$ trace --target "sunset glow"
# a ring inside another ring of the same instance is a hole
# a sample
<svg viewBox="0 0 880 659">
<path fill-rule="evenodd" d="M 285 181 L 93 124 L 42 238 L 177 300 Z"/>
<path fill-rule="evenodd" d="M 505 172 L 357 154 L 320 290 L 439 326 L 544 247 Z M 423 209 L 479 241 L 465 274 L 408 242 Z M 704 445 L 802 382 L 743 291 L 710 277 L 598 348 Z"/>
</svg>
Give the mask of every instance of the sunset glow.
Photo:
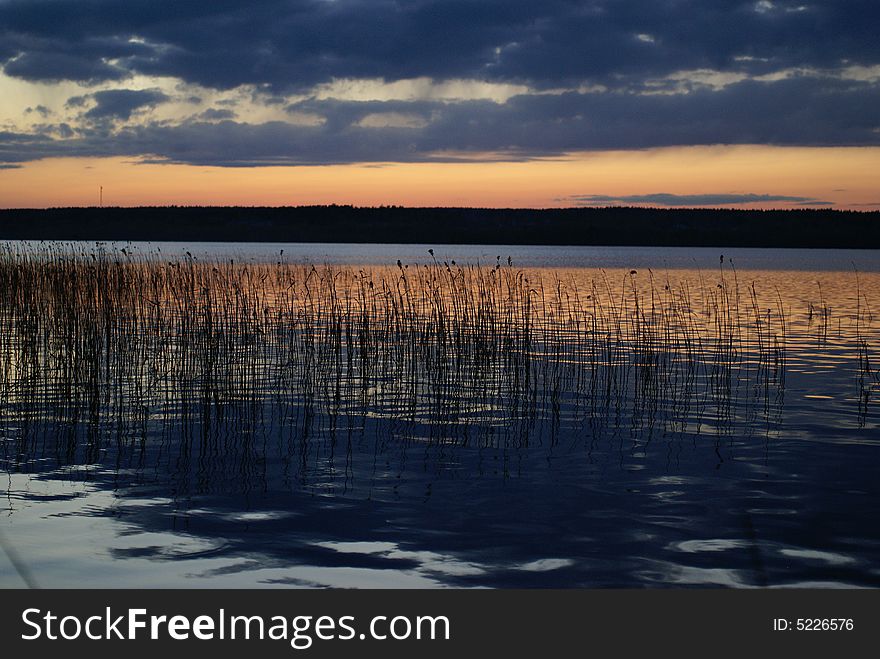
<svg viewBox="0 0 880 659">
<path fill-rule="evenodd" d="M 0 170 L 0 203 L 4 207 L 86 206 L 99 204 L 99 187 L 103 187 L 103 205 L 298 205 L 321 204 L 518 207 L 555 207 L 585 205 L 583 197 L 597 195 L 622 198 L 595 202 L 588 205 L 653 205 L 627 200 L 627 196 L 661 194 L 685 196 L 680 205 L 781 208 L 827 207 L 861 210 L 880 209 L 880 195 L 876 172 L 880 170 L 880 148 L 785 148 L 744 146 L 736 147 L 700 147 L 582 153 L 524 162 L 392 163 L 288 167 L 212 167 L 185 165 L 141 164 L 129 158 L 56 158 L 30 163 L 18 169 Z M 686 195 L 741 194 L 776 196 L 780 192 L 799 199 L 727 203 L 689 204 Z"/>
</svg>

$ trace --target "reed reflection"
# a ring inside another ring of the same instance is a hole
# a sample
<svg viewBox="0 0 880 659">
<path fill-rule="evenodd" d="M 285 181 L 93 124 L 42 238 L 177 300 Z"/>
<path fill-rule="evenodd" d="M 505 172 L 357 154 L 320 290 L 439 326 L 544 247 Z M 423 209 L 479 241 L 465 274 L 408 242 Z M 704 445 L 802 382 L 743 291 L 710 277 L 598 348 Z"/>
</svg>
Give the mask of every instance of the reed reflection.
<svg viewBox="0 0 880 659">
<path fill-rule="evenodd" d="M 645 450 L 655 435 L 772 436 L 782 423 L 791 307 L 777 286 L 766 300 L 755 282 L 741 283 L 735 269 L 720 260 L 718 272 L 694 281 L 632 270 L 622 273 L 522 270 L 500 259 L 491 267 L 433 261 L 429 265 L 371 269 L 209 261 L 162 259 L 160 252 L 141 257 L 98 247 L 87 253 L 56 246 L 20 251 L 8 246 L 0 258 L 2 394 L 6 460 L 13 470 L 31 470 L 66 464 L 96 464 L 188 474 L 195 464 L 198 487 L 237 479 L 246 490 L 274 454 L 280 458 L 286 475 L 308 484 L 310 471 L 353 479 L 352 444 L 372 441 L 376 455 L 402 455 L 417 448 L 442 463 L 455 448 L 503 452 L 542 447 L 585 445 L 592 451 L 606 438 L 629 437 L 633 450 Z M 876 380 L 869 358 L 872 317 L 865 293 L 857 290 L 855 317 L 847 319 L 852 336 L 837 336 L 856 357 L 861 424 Z M 811 302 L 805 330 L 814 327 L 821 347 L 827 344 L 830 313 L 822 296 L 817 314 Z"/>
</svg>

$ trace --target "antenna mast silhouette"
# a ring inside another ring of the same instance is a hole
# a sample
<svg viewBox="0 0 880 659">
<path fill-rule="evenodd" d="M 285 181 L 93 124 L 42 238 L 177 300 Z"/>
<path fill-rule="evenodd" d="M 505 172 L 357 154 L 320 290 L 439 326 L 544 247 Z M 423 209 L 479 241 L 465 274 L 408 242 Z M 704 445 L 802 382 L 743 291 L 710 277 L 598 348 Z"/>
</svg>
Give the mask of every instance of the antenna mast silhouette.
<svg viewBox="0 0 880 659">
<path fill-rule="evenodd" d="M 99 207 L 103 207 L 103 186 L 99 186 Z"/>
</svg>

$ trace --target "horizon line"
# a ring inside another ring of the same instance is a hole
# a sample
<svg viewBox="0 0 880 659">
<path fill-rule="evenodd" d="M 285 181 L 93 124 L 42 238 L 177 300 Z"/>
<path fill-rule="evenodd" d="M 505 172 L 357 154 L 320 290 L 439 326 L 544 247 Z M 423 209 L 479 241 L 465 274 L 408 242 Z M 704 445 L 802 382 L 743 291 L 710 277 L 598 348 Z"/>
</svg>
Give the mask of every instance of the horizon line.
<svg viewBox="0 0 880 659">
<path fill-rule="evenodd" d="M 154 210 L 167 209 L 225 209 L 282 210 L 346 208 L 356 210 L 400 209 L 405 210 L 460 210 L 548 212 L 575 211 L 626 210 L 671 211 L 704 211 L 709 210 L 746 213 L 753 212 L 779 212 L 804 213 L 819 212 L 873 214 L 880 213 L 880 202 L 875 209 L 841 208 L 818 205 L 814 206 L 790 207 L 779 206 L 767 207 L 744 207 L 732 204 L 722 205 L 671 206 L 651 205 L 624 205 L 620 204 L 596 205 L 548 206 L 537 207 L 521 206 L 404 205 L 398 204 L 363 205 L 339 203 L 328 204 L 294 204 L 276 205 L 256 204 L 252 205 L 234 204 L 165 204 L 62 206 L 52 206 L 38 207 L 34 206 L 4 207 L 0 208 L 0 212 L 31 211 L 91 210 L 100 211 L 150 209 Z"/>
</svg>

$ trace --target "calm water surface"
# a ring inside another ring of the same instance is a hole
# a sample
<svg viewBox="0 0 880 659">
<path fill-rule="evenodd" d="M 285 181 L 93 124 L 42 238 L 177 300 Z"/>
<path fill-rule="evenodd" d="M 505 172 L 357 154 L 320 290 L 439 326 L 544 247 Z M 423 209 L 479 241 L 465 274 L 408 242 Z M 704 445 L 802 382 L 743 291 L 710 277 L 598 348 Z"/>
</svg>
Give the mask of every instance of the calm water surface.
<svg viewBox="0 0 880 659">
<path fill-rule="evenodd" d="M 472 373 L 448 399 L 429 386 L 407 398 L 378 372 L 367 397 L 262 394 L 247 401 L 190 408 L 186 392 L 151 398 L 134 421 L 127 403 L 110 388 L 79 414 L 60 413 L 54 393 L 30 391 L 29 410 L 46 408 L 38 421 L 23 415 L 22 388 L 10 375 L 0 399 L 0 513 L 0 587 L 22 587 L 11 553 L 42 587 L 228 587 L 275 586 L 403 587 L 651 587 L 880 586 L 880 434 L 876 404 L 880 355 L 880 255 L 870 251 L 472 246 L 433 246 L 437 260 L 504 265 L 533 269 L 583 285 L 608 280 L 613 293 L 632 284 L 662 292 L 689 281 L 695 298 L 712 293 L 721 278 L 741 284 L 744 309 L 751 304 L 747 287 L 754 285 L 761 312 L 783 308 L 787 321 L 784 360 L 746 356 L 734 369 L 711 362 L 695 372 L 693 381 L 670 379 L 653 386 L 648 376 L 598 389 L 582 378 L 555 377 L 539 365 L 530 367 L 543 384 L 526 386 L 525 404 L 476 392 Z M 206 259 L 372 266 L 430 263 L 429 246 L 393 245 L 158 244 L 125 245 L 128 252 Z M 14 369 L 15 355 L 6 355 L 7 369 Z"/>
</svg>

